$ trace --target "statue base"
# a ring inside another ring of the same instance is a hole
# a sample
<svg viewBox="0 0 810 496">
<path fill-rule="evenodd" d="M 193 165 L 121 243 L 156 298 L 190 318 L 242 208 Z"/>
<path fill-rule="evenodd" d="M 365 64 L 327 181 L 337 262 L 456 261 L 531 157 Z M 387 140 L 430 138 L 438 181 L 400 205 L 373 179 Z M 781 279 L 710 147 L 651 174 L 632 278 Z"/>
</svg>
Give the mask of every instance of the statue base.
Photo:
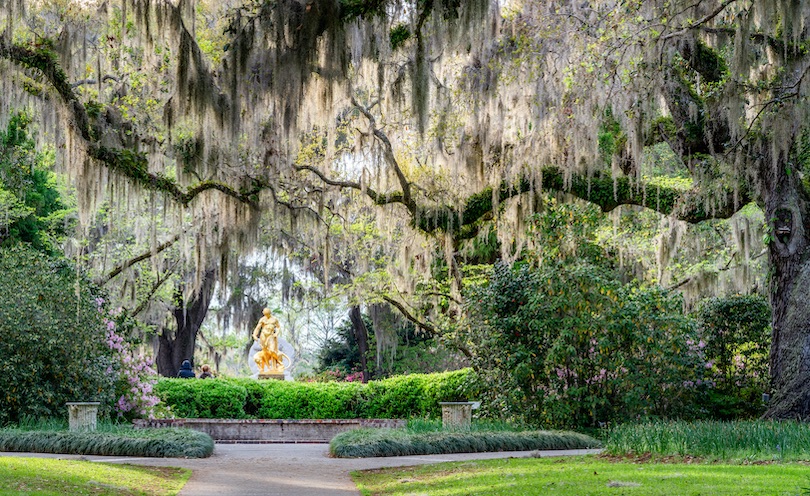
<svg viewBox="0 0 810 496">
<path fill-rule="evenodd" d="M 281 373 L 259 373 L 258 375 L 258 379 L 261 380 L 273 379 L 276 380 L 285 380 L 285 376 L 283 372 Z"/>
</svg>

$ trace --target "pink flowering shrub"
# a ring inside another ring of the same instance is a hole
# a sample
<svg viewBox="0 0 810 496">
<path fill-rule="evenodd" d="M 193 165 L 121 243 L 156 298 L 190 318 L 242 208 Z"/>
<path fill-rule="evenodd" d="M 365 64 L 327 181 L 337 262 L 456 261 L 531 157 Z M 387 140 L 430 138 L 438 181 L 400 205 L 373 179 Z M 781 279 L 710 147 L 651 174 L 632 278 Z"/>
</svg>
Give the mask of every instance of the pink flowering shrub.
<svg viewBox="0 0 810 496">
<path fill-rule="evenodd" d="M 153 391 L 158 376 L 151 359 L 140 354 L 136 355 L 129 343 L 116 332 L 117 324 L 113 319 L 116 315 L 111 315 L 105 319 L 107 329 L 106 338 L 106 344 L 113 352 L 113 359 L 106 372 L 114 378 L 117 401 L 113 407 L 119 418 L 130 420 L 134 418 L 154 418 L 156 414 L 156 408 L 160 401 Z"/>
</svg>

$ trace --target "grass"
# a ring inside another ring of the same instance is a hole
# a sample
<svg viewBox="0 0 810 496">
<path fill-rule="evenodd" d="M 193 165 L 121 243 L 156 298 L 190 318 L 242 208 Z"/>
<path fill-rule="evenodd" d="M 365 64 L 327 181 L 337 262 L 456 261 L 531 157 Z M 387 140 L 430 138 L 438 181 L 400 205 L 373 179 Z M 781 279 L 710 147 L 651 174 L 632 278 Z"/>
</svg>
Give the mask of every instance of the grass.
<svg viewBox="0 0 810 496">
<path fill-rule="evenodd" d="M 208 457 L 213 453 L 214 445 L 213 440 L 206 434 L 188 429 L 135 429 L 128 425 L 102 423 L 98 425 L 98 430 L 93 432 L 69 432 L 65 422 L 47 421 L 24 421 L 19 426 L 0 429 L 0 451 L 24 452 L 61 453 L 97 455 L 164 457 L 186 457 L 193 458 Z"/>
<path fill-rule="evenodd" d="M 168 467 L 140 467 L 128 465 L 116 465 L 84 461 L 62 460 L 43 458 L 0 457 L 0 495 L 35 494 L 39 496 L 62 495 L 68 494 L 75 495 L 176 495 L 191 475 L 191 470 Z"/>
<path fill-rule="evenodd" d="M 810 460 L 810 424 L 795 422 L 749 421 L 721 422 L 714 421 L 686 422 L 680 421 L 620 425 L 610 430 L 605 445 L 605 451 L 613 455 L 650 453 L 654 456 L 693 456 L 710 460 L 739 461 L 787 461 Z"/>
<path fill-rule="evenodd" d="M 344 432 L 334 437 L 330 443 L 330 454 L 338 458 L 397 456 L 454 453 L 591 448 L 601 447 L 601 443 L 595 439 L 579 433 L 559 431 L 520 431 L 518 427 L 500 423 L 473 423 L 470 429 L 460 430 L 443 430 L 440 422 L 420 421 L 411 421 L 406 429 L 357 429 Z"/>
<path fill-rule="evenodd" d="M 364 495 L 392 496 L 397 495 L 457 496 L 466 495 L 541 495 L 552 494 L 560 496 L 611 495 L 677 496 L 682 495 L 702 495 L 725 496 L 790 495 L 805 494 L 810 483 L 810 468 L 801 464 L 721 465 L 672 463 L 644 464 L 611 461 L 594 457 L 575 457 L 571 458 L 519 459 L 502 459 L 448 463 L 415 467 L 353 472 L 352 477 Z"/>
</svg>

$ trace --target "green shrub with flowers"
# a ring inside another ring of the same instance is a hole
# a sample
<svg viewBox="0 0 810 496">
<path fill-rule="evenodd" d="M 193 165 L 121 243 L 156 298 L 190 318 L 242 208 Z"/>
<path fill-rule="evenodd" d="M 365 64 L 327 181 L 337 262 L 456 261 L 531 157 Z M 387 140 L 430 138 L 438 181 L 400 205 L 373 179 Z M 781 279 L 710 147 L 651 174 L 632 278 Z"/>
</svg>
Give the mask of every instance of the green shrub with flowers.
<svg viewBox="0 0 810 496">
<path fill-rule="evenodd" d="M 41 253 L 24 244 L 0 249 L 0 322 L 0 425 L 11 424 L 28 417 L 41 418 L 67 417 L 66 403 L 76 401 L 100 401 L 100 417 L 122 418 L 153 417 L 159 399 L 151 392 L 157 377 L 149 359 L 135 353 L 130 344 L 116 333 L 116 315 L 109 314 L 104 308 L 104 300 L 96 288 L 77 272 L 71 261 Z"/>
</svg>

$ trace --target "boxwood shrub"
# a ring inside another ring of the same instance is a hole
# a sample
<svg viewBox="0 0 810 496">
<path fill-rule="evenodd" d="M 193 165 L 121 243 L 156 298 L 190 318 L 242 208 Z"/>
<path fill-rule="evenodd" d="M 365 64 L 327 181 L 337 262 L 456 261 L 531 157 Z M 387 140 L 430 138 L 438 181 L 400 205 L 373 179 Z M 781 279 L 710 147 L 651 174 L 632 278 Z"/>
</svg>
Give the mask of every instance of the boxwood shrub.
<svg viewBox="0 0 810 496">
<path fill-rule="evenodd" d="M 219 378 L 214 380 L 160 379 L 155 391 L 177 418 L 238 418 L 299 419 L 394 418 L 436 418 L 441 416 L 440 401 L 458 401 L 478 398 L 475 375 L 469 368 L 459 371 L 431 374 L 417 374 L 395 377 L 367 383 L 309 382 Z"/>
</svg>

